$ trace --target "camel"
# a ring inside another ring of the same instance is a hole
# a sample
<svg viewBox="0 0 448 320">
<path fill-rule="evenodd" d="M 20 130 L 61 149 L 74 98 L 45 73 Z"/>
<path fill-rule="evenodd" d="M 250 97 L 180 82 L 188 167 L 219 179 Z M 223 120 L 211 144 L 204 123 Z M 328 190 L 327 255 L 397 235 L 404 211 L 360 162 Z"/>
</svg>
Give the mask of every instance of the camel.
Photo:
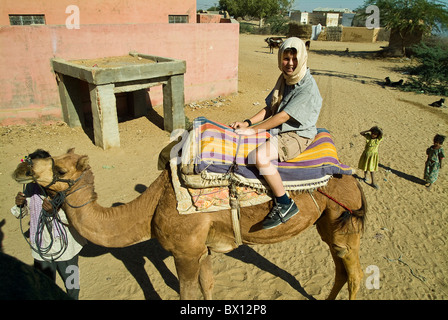
<svg viewBox="0 0 448 320">
<path fill-rule="evenodd" d="M 238 247 L 236 243 L 229 209 L 213 212 L 203 212 L 184 215 L 178 213 L 175 192 L 172 185 L 169 169 L 165 169 L 141 195 L 129 203 L 114 207 L 106 208 L 99 205 L 94 188 L 94 177 L 87 155 L 77 155 L 72 148 L 67 153 L 53 158 L 37 159 L 20 163 L 13 174 L 13 178 L 22 185 L 34 181 L 45 187 L 49 195 L 64 197 L 62 207 L 70 222 L 81 235 L 93 243 L 106 247 L 126 247 L 153 238 L 157 238 L 161 245 L 173 255 L 180 286 L 180 299 L 196 299 L 199 287 L 205 299 L 212 299 L 213 283 L 213 275 L 210 256 L 212 252 L 227 253 Z M 356 178 L 348 174 L 332 177 L 324 189 L 327 195 L 338 200 L 339 204 L 319 192 L 292 194 L 301 211 L 286 223 L 272 229 L 266 230 L 261 229 L 261 223 L 271 208 L 272 201 L 248 207 L 241 208 L 240 215 L 241 236 L 244 244 L 270 244 L 289 239 L 315 224 L 322 240 L 328 244 L 335 266 L 335 281 L 327 299 L 335 299 L 343 286 L 348 282 L 349 299 L 355 299 L 361 283 L 363 275 L 359 259 L 360 240 L 365 221 L 367 205 L 362 189 Z M 350 213 L 340 205 L 353 209 Z"/>
</svg>

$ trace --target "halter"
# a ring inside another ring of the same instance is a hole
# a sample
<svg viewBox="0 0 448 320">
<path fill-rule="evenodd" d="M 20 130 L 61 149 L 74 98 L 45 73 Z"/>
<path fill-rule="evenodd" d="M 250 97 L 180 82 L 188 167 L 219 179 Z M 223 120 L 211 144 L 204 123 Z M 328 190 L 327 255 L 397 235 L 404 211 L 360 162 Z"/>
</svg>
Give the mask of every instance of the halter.
<svg viewBox="0 0 448 320">
<path fill-rule="evenodd" d="M 67 179 L 60 179 L 56 174 L 54 168 L 55 170 L 55 163 L 53 158 L 49 158 L 52 160 L 52 165 L 53 179 L 51 183 L 44 187 L 46 189 L 47 189 L 51 186 L 57 182 L 63 182 L 68 184 L 69 186 L 69 188 L 65 190 L 68 191 L 69 191 L 74 184 L 78 181 L 79 181 L 83 174 L 83 172 L 77 180 Z M 32 166 L 32 162 L 30 158 L 31 164 Z M 33 178 L 34 180 L 34 177 Z"/>
<path fill-rule="evenodd" d="M 55 162 L 53 158 L 51 158 L 52 163 L 53 179 L 47 186 L 42 186 L 39 184 L 34 176 L 32 168 L 33 162 L 29 156 L 26 156 L 21 162 L 26 162 L 31 176 L 33 180 L 40 189 L 44 197 L 47 197 L 46 189 L 58 182 L 68 183 L 68 188 L 62 191 L 57 192 L 55 196 L 50 200 L 53 210 L 54 215 L 50 215 L 43 208 L 40 214 L 36 234 L 36 248 L 34 248 L 25 236 L 25 239 L 33 250 L 39 254 L 44 261 L 53 261 L 59 259 L 64 253 L 68 245 L 67 233 L 63 227 L 58 230 L 61 238 L 61 249 L 52 254 L 49 253 L 54 243 L 53 234 L 50 226 L 53 219 L 57 219 L 59 223 L 64 224 L 60 219 L 58 211 L 64 202 L 69 206 L 73 208 L 81 208 L 94 200 L 92 199 L 79 206 L 73 206 L 67 201 L 67 197 L 77 191 L 87 186 L 87 184 L 80 187 L 72 191 L 71 190 L 76 183 L 81 179 L 84 174 L 84 172 L 76 179 L 62 179 L 57 176 L 55 169 Z M 48 229 L 50 236 L 50 243 L 47 247 L 43 248 L 40 245 L 44 228 Z M 20 220 L 20 225 L 23 235 L 22 221 Z M 19 218 L 23 217 L 22 211 Z M 25 190 L 25 184 L 24 186 L 24 192 Z"/>
<path fill-rule="evenodd" d="M 50 202 L 52 203 L 53 207 L 59 209 L 63 202 L 65 201 L 67 205 L 73 208 L 80 208 L 84 206 L 93 201 L 93 199 L 91 199 L 85 203 L 79 206 L 75 206 L 71 204 L 67 201 L 67 197 L 77 191 L 87 186 L 87 185 L 82 186 L 75 190 L 71 192 L 72 187 L 84 176 L 84 171 L 76 180 L 70 179 L 62 179 L 56 174 L 55 169 L 55 162 L 53 158 L 50 158 L 52 162 L 52 166 L 53 178 L 51 182 L 47 185 L 42 187 L 37 181 L 32 172 L 33 160 L 27 155 L 22 162 L 27 162 L 28 168 L 30 168 L 31 175 L 34 182 L 38 185 L 45 196 L 47 196 L 46 190 L 53 185 L 58 182 L 68 183 L 68 188 L 62 191 L 57 192 L 56 194 Z"/>
</svg>

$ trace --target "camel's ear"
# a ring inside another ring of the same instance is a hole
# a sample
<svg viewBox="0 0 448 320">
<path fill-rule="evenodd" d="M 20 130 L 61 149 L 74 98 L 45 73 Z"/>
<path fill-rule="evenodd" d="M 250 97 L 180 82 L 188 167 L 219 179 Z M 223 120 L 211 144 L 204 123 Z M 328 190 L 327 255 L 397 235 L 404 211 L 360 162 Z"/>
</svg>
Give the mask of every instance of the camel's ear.
<svg viewBox="0 0 448 320">
<path fill-rule="evenodd" d="M 89 160 L 88 156 L 86 155 L 84 155 L 79 158 L 76 166 L 77 170 L 82 172 L 86 170 L 90 169 Z"/>
<path fill-rule="evenodd" d="M 75 148 L 72 148 L 68 149 L 67 153 L 70 154 L 74 154 Z"/>
</svg>

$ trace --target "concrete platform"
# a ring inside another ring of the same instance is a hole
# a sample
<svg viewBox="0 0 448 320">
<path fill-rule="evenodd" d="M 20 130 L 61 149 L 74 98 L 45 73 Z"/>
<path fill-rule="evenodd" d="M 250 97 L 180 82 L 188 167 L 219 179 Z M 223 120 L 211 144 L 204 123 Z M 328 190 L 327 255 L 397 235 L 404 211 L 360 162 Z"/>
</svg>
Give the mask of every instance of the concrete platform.
<svg viewBox="0 0 448 320">
<path fill-rule="evenodd" d="M 95 145 L 106 149 L 120 146 L 116 105 L 115 93 L 132 92 L 134 104 L 134 116 L 143 116 L 147 114 L 147 109 L 145 105 L 147 90 L 151 86 L 163 85 L 163 99 L 164 129 L 170 132 L 176 129 L 185 128 L 184 97 L 184 74 L 186 70 L 186 61 L 156 56 L 146 55 L 130 51 L 129 56 L 115 57 L 108 57 L 97 59 L 73 60 L 68 61 L 58 58 L 52 59 L 52 67 L 57 76 L 64 121 L 71 127 L 81 126 L 85 123 L 79 89 L 79 80 L 87 82 L 89 86 L 93 123 Z"/>
</svg>

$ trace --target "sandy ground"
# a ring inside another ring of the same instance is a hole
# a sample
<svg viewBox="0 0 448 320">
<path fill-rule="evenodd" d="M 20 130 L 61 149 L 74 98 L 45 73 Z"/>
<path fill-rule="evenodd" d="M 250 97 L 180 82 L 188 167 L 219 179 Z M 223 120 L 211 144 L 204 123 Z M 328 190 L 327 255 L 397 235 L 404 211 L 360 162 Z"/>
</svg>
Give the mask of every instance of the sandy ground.
<svg viewBox="0 0 448 320">
<path fill-rule="evenodd" d="M 448 191 L 447 169 L 443 167 L 438 180 L 430 191 L 420 184 L 426 157 L 425 152 L 436 133 L 447 134 L 448 110 L 431 108 L 428 104 L 441 98 L 422 94 L 405 93 L 389 88 L 383 88 L 380 84 L 387 75 L 394 81 L 406 77 L 400 73 L 400 68 L 411 62 L 407 60 L 383 60 L 366 58 L 369 52 L 377 50 L 386 43 L 364 44 L 313 41 L 309 57 L 309 65 L 318 84 L 324 101 L 318 125 L 331 131 L 342 162 L 355 168 L 364 146 L 364 140 L 358 133 L 376 124 L 383 128 L 385 137 L 380 147 L 380 168 L 376 178 L 381 189 L 377 190 L 363 183 L 369 207 L 366 231 L 362 238 L 360 257 L 362 266 L 366 274 L 358 295 L 358 299 L 448 299 L 448 249 L 447 245 L 448 223 L 447 195 Z M 5 252 L 31 265 L 32 261 L 29 248 L 20 232 L 18 221 L 9 213 L 15 195 L 21 188 L 10 176 L 22 157 L 39 147 L 46 149 L 55 155 L 64 153 L 68 148 L 75 147 L 78 153 L 89 155 L 96 179 L 96 188 L 101 206 L 110 206 L 117 202 L 128 202 L 134 198 L 160 174 L 157 168 L 157 154 L 169 141 L 169 134 L 161 129 L 162 107 L 155 107 L 151 117 L 145 117 L 119 123 L 121 147 L 105 151 L 95 146 L 84 130 L 59 123 L 48 126 L 13 126 L 0 128 L 0 220 L 5 219 L 3 248 Z M 334 269 L 329 251 L 313 226 L 297 237 L 275 245 L 243 246 L 228 254 L 213 254 L 213 267 L 215 274 L 214 299 L 285 299 L 300 300 L 325 298 L 332 286 Z M 169 300 L 178 298 L 178 284 L 173 259 L 154 239 L 128 248 L 120 249 L 108 249 L 89 244 L 82 250 L 80 258 L 81 288 L 80 299 L 158 299 Z M 277 55 L 269 53 L 262 36 L 240 35 L 239 94 L 189 105 L 184 108 L 189 119 L 202 116 L 225 123 L 250 117 L 262 107 L 266 96 L 275 83 L 279 73 L 276 63 Z M 379 289 L 368 287 L 370 271 L 369 266 L 376 266 L 379 273 Z M 348 296 L 345 285 L 338 298 L 345 300 Z M 62 287 L 60 278 L 56 282 Z"/>
</svg>

